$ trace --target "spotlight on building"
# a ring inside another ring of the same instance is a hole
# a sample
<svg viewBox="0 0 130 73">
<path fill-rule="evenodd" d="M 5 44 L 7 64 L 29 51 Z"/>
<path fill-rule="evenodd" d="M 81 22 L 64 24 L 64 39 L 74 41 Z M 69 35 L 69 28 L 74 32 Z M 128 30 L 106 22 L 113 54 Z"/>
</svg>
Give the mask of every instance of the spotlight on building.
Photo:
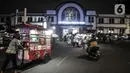
<svg viewBox="0 0 130 73">
<path fill-rule="evenodd" d="M 54 30 L 57 28 L 54 26 L 51 28 Z"/>
<path fill-rule="evenodd" d="M 46 30 L 45 33 L 47 35 L 52 35 L 53 34 L 53 30 Z"/>
<path fill-rule="evenodd" d="M 44 22 L 43 24 L 43 28 L 47 29 L 47 22 Z"/>
</svg>

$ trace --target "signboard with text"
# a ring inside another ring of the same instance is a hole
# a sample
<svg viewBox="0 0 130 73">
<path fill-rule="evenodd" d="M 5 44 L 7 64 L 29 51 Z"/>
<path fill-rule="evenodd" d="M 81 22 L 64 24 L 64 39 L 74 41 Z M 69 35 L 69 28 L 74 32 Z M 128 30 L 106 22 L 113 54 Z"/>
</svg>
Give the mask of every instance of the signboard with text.
<svg viewBox="0 0 130 73">
<path fill-rule="evenodd" d="M 115 6 L 115 10 L 114 10 L 116 15 L 124 15 L 125 13 L 125 5 L 123 4 L 116 4 Z"/>
</svg>

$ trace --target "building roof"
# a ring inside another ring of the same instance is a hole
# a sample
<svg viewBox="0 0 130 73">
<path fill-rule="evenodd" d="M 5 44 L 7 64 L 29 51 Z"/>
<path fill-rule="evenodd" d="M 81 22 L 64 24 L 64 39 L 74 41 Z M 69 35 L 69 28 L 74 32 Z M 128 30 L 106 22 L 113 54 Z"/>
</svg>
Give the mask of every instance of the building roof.
<svg viewBox="0 0 130 73">
<path fill-rule="evenodd" d="M 63 2 L 56 6 L 55 10 L 59 10 L 64 4 L 70 3 L 74 3 L 78 5 L 84 10 L 86 9 L 79 3 L 75 1 L 66 1 L 64 2 Z"/>
</svg>

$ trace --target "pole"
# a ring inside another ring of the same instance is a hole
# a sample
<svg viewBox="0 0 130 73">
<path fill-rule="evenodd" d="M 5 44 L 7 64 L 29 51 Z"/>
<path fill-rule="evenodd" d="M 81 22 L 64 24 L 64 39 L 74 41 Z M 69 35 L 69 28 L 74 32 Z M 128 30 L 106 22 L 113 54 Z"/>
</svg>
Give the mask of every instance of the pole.
<svg viewBox="0 0 130 73">
<path fill-rule="evenodd" d="M 24 62 L 24 52 L 25 54 L 24 49 L 22 49 L 23 54 L 22 55 L 22 59 L 21 66 L 23 66 Z M 26 22 L 26 12 L 27 12 L 25 7 L 24 10 L 24 25 Z"/>
<path fill-rule="evenodd" d="M 26 18 L 27 10 L 28 9 L 24 8 L 24 24 L 26 24 L 27 19 Z"/>
<path fill-rule="evenodd" d="M 18 23 L 18 12 L 19 12 L 17 8 L 16 11 L 16 15 L 15 20 L 16 18 L 15 23 L 16 26 Z"/>
<path fill-rule="evenodd" d="M 96 22 L 95 20 L 96 26 L 96 35 L 97 33 L 97 20 L 98 16 L 97 14 L 95 18 Z"/>
</svg>

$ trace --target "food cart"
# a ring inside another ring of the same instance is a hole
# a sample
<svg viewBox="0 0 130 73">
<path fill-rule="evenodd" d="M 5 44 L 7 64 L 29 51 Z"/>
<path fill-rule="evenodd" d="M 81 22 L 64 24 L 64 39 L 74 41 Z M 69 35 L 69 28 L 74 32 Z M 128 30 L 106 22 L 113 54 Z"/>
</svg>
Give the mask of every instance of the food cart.
<svg viewBox="0 0 130 73">
<path fill-rule="evenodd" d="M 38 26 L 29 24 L 25 24 L 23 25 L 17 25 L 16 27 L 19 32 L 21 36 L 21 42 L 23 42 L 23 46 L 25 47 L 23 52 L 23 50 L 20 50 L 18 53 L 18 57 L 20 60 L 27 61 L 31 61 L 39 59 L 42 60 L 46 61 L 45 60 L 50 58 L 51 54 L 51 34 L 52 36 L 51 32 L 49 35 L 48 30 L 43 29 L 43 28 L 42 26 Z"/>
</svg>

